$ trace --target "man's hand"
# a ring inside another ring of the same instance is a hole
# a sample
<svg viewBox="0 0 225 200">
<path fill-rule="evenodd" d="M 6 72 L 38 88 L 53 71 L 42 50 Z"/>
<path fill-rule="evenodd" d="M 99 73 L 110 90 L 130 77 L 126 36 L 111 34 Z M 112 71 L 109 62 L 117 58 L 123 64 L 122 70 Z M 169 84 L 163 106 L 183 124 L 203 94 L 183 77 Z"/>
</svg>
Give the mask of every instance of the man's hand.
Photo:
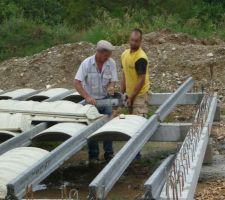
<svg viewBox="0 0 225 200">
<path fill-rule="evenodd" d="M 96 100 L 90 96 L 89 96 L 85 98 L 85 101 L 89 104 L 96 105 Z"/>
<path fill-rule="evenodd" d="M 129 97 L 128 96 L 127 102 L 128 110 L 129 114 L 132 114 L 133 110 L 133 102 L 134 102 L 133 98 Z"/>
<path fill-rule="evenodd" d="M 133 105 L 134 99 L 130 97 L 128 97 L 127 103 L 128 107 L 132 107 Z"/>
</svg>

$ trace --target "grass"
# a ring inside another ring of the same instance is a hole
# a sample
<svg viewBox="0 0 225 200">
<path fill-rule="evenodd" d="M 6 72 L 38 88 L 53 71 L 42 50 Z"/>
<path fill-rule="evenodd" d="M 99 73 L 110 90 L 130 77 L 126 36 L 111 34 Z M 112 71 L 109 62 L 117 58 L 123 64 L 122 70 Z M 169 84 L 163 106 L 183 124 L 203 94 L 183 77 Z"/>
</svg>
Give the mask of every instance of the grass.
<svg viewBox="0 0 225 200">
<path fill-rule="evenodd" d="M 221 115 L 225 115 L 225 107 L 221 107 Z"/>
<path fill-rule="evenodd" d="M 169 28 L 176 32 L 184 32 L 198 38 L 203 38 L 218 37 L 225 40 L 225 18 L 218 23 L 213 22 L 210 17 L 203 20 L 194 16 L 188 19 L 184 20 L 179 17 L 179 15 L 155 16 L 149 17 L 149 13 L 142 9 L 139 10 L 132 10 L 120 17 L 113 17 L 109 12 L 103 11 L 95 18 L 91 26 L 81 29 L 77 29 L 77 26 L 68 25 L 64 23 L 53 25 L 37 22 L 27 19 L 22 16 L 12 17 L 2 22 L 0 29 L 0 61 L 14 57 L 21 57 L 34 54 L 44 49 L 60 44 L 77 42 L 78 41 L 85 41 L 95 43 L 102 38 L 110 41 L 117 46 L 127 41 L 128 35 L 133 28 L 138 27 L 142 29 L 145 33 L 160 30 L 164 28 Z"/>
<path fill-rule="evenodd" d="M 0 46 L 0 60 L 2 60 L 17 56 L 17 57 L 31 55 L 42 50 L 47 48 L 58 44 L 62 44 L 70 42 L 75 42 L 76 40 L 75 34 L 73 34 L 74 31 L 68 27 L 62 24 L 63 25 L 50 26 L 42 24 L 38 24 L 32 21 L 21 18 L 23 17 L 15 18 L 14 17 L 9 20 L 5 21 L 0 27 L 0 39 L 1 37 Z"/>
</svg>

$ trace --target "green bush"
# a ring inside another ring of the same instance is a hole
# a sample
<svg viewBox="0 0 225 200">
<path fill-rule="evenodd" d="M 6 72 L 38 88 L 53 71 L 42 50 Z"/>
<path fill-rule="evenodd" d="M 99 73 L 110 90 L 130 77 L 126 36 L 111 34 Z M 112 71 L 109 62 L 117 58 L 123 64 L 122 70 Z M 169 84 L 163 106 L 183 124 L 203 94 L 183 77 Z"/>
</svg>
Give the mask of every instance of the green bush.
<svg viewBox="0 0 225 200">
<path fill-rule="evenodd" d="M 5 20 L 0 27 L 0 60 L 9 58 L 13 56 L 19 56 L 32 55 L 32 54 L 52 46 L 65 43 L 72 42 L 76 41 L 74 37 L 74 30 L 65 25 L 61 25 L 59 24 L 54 26 L 50 26 L 43 24 L 38 24 L 30 20 L 25 19 L 22 17 L 13 17 L 8 20 Z"/>
<path fill-rule="evenodd" d="M 95 43 L 101 39 L 105 39 L 109 40 L 114 44 L 118 45 L 127 41 L 129 32 L 135 27 L 139 27 L 146 33 L 152 31 L 160 30 L 164 28 L 169 28 L 175 31 L 188 33 L 196 37 L 201 37 L 206 38 L 214 36 L 225 39 L 225 0 L 200 0 L 196 1 L 178 0 L 169 0 L 165 1 L 151 0 L 142 0 L 138 1 L 132 0 L 121 0 L 107 1 L 101 0 L 97 1 L 91 0 L 78 0 L 74 1 L 68 0 L 0 0 L 0 61 L 12 57 L 30 55 L 53 45 L 83 40 Z"/>
</svg>

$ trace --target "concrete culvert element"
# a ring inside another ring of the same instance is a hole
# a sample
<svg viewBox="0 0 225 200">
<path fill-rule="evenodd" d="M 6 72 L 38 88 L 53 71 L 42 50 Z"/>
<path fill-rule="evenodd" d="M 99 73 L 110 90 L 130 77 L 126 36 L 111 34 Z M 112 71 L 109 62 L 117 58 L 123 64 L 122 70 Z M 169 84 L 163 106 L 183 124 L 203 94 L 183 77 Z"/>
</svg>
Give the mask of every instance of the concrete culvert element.
<svg viewBox="0 0 225 200">
<path fill-rule="evenodd" d="M 5 99 L 12 99 L 27 95 L 31 93 L 35 92 L 35 90 L 30 88 L 22 88 L 24 89 L 19 89 L 7 92 L 0 95 L 0 100 Z"/>
<path fill-rule="evenodd" d="M 31 166 L 39 160 L 41 159 L 49 153 L 48 151 L 39 148 L 29 147 L 20 147 L 9 151 L 0 156 L 0 199 L 4 199 L 7 193 L 7 190 L 6 185 L 11 181 L 23 173 Z"/>
<path fill-rule="evenodd" d="M 69 95 L 62 99 L 65 100 L 71 101 L 75 103 L 79 103 L 81 101 L 85 99 L 77 92 L 75 92 Z"/>
<path fill-rule="evenodd" d="M 78 133 L 87 126 L 87 125 L 80 123 L 59 123 L 47 129 L 36 135 L 33 139 L 33 140 L 38 141 L 64 141 L 71 137 L 76 136 L 78 136 Z"/>
<path fill-rule="evenodd" d="M 8 131 L 0 130 L 0 143 L 7 141 L 7 140 L 12 138 L 13 137 L 18 135 L 19 134 L 14 132 Z"/>
<path fill-rule="evenodd" d="M 148 120 L 143 117 L 135 115 L 121 115 L 113 119 L 107 123 L 99 129 L 92 134 L 91 135 L 89 138 L 89 139 L 98 140 L 115 140 L 120 141 L 127 140 L 133 136 L 144 124 L 144 123 Z"/>
<path fill-rule="evenodd" d="M 31 117 L 27 115 L 23 115 L 22 113 L 13 113 L 15 114 L 9 113 L 0 113 L 0 130 L 16 132 L 22 132 L 30 129 L 31 127 Z"/>
<path fill-rule="evenodd" d="M 59 121 L 63 122 L 70 121 L 76 121 L 89 122 L 89 120 L 94 120 L 102 116 L 98 111 L 97 108 L 92 105 L 86 105 L 84 106 L 80 104 L 62 100 L 62 101 L 47 102 L 25 101 L 5 100 L 1 100 L 0 103 L 0 110 L 1 112 L 12 113 L 21 113 L 32 116 L 32 120 L 35 121 Z"/>
<path fill-rule="evenodd" d="M 43 91 L 28 98 L 27 100 L 38 101 L 40 102 L 52 97 L 59 95 L 67 91 L 68 91 L 68 89 L 62 88 L 53 88 L 51 89 L 50 89 Z"/>
</svg>

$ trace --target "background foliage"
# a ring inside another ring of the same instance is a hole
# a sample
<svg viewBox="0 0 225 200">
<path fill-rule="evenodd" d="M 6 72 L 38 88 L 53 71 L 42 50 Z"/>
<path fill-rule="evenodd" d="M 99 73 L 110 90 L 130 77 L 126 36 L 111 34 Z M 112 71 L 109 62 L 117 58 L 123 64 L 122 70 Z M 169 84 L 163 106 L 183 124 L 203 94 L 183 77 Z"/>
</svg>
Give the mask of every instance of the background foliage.
<svg viewBox="0 0 225 200">
<path fill-rule="evenodd" d="M 59 44 L 83 40 L 95 43 L 100 39 L 107 39 L 111 41 L 115 44 L 120 44 L 126 42 L 129 31 L 135 27 L 141 28 L 146 32 L 169 28 L 175 31 L 181 31 L 191 34 L 196 37 L 219 37 L 225 40 L 225 0 L 138 0 L 113 0 L 115 1 L 95 0 L 0 0 L 0 61 L 12 57 L 30 55 L 43 49 Z"/>
</svg>

